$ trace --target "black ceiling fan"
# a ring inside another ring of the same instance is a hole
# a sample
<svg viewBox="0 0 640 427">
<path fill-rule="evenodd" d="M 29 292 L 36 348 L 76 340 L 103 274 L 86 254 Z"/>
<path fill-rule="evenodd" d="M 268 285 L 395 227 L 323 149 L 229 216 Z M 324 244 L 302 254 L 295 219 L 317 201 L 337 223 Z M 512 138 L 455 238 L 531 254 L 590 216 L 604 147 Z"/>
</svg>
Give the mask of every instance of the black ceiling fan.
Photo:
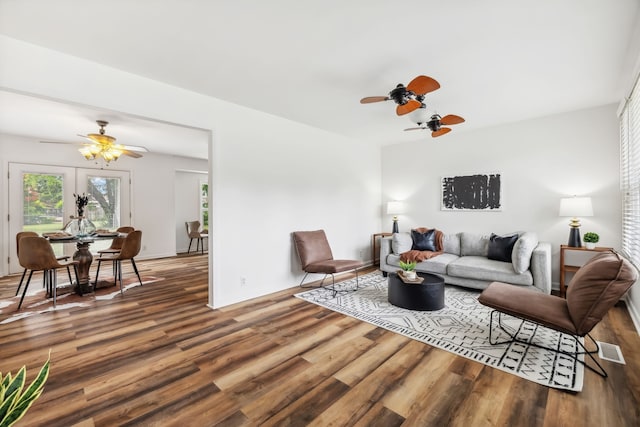
<svg viewBox="0 0 640 427">
<path fill-rule="evenodd" d="M 365 104 L 392 100 L 397 104 L 396 111 L 397 115 L 402 115 L 407 114 L 421 107 L 422 103 L 426 94 L 434 91 L 440 88 L 440 84 L 434 79 L 428 76 L 420 75 L 413 79 L 406 87 L 400 83 L 386 96 L 373 96 L 362 98 L 359 103 Z"/>
<path fill-rule="evenodd" d="M 405 131 L 414 130 L 431 130 L 432 137 L 438 137 L 443 135 L 451 131 L 452 129 L 448 127 L 442 127 L 447 126 L 458 124 L 465 122 L 465 119 L 459 116 L 455 115 L 447 115 L 442 117 L 438 114 L 433 114 L 429 120 L 425 123 L 418 123 L 418 127 L 404 129 Z"/>
</svg>

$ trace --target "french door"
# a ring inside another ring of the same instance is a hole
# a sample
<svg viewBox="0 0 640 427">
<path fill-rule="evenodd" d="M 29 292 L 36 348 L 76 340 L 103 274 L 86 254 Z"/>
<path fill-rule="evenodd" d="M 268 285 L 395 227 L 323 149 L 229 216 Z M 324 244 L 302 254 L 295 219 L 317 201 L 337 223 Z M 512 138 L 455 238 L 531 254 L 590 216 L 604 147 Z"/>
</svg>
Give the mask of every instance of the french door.
<svg viewBox="0 0 640 427">
<path fill-rule="evenodd" d="M 95 223 L 96 227 L 113 230 L 122 225 L 130 225 L 130 183 L 129 172 L 124 171 L 100 170 L 40 165 L 9 163 L 9 273 L 22 271 L 17 258 L 15 236 L 19 231 L 34 231 L 40 234 L 60 230 L 76 214 L 74 194 L 86 194 L 89 198 L 89 203 L 86 209 L 85 216 Z M 72 255 L 76 246 L 68 244 L 57 244 L 52 246 L 57 255 Z M 98 241 L 90 247 L 94 252 L 109 246 L 110 241 Z"/>
</svg>

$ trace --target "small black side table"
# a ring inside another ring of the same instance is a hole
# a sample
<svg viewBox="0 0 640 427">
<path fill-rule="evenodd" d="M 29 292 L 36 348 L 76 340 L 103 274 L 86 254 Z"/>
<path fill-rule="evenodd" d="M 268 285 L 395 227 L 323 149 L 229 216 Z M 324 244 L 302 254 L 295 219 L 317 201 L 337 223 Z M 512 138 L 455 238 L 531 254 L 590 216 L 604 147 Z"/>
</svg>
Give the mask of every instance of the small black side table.
<svg viewBox="0 0 640 427">
<path fill-rule="evenodd" d="M 388 301 L 393 305 L 407 309 L 421 311 L 433 311 L 442 309 L 446 305 L 444 300 L 445 294 L 444 279 L 434 274 L 417 272 L 418 276 L 424 278 L 423 282 L 419 284 L 410 284 L 404 283 L 396 273 L 389 273 L 388 278 Z"/>
</svg>

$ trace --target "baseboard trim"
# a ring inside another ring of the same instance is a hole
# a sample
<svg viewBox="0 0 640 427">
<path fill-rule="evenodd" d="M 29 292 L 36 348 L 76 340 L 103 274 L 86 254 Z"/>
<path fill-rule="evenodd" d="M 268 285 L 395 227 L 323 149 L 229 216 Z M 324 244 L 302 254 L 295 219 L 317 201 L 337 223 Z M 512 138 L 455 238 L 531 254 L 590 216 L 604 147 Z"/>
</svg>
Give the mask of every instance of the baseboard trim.
<svg viewBox="0 0 640 427">
<path fill-rule="evenodd" d="M 640 335 L 640 313 L 638 312 L 638 308 L 633 305 L 628 295 L 627 294 L 624 298 L 627 308 L 637 333 Z"/>
</svg>

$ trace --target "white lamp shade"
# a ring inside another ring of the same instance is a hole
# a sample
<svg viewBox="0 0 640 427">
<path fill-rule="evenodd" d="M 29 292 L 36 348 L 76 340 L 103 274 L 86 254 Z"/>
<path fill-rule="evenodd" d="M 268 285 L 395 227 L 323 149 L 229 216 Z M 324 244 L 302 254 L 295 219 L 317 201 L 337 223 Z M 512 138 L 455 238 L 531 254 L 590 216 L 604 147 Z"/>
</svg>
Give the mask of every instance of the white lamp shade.
<svg viewBox="0 0 640 427">
<path fill-rule="evenodd" d="M 401 214 L 405 212 L 405 207 L 403 203 L 399 201 L 391 201 L 387 202 L 387 214 L 390 215 L 396 215 Z"/>
<path fill-rule="evenodd" d="M 590 197 L 570 197 L 568 198 L 561 198 L 560 205 L 559 216 L 570 217 L 582 217 L 593 216 L 592 202 Z"/>
</svg>

